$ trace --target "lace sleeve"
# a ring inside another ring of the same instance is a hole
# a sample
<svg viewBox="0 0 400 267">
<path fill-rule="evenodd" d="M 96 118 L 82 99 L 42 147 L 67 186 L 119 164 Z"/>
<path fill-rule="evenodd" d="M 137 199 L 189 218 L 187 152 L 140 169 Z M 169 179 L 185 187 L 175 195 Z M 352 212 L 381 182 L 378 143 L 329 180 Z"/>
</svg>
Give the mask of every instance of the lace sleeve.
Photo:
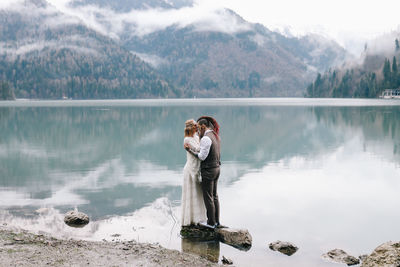
<svg viewBox="0 0 400 267">
<path fill-rule="evenodd" d="M 197 141 L 193 138 L 191 137 L 185 137 L 184 140 L 184 144 L 189 144 L 191 150 L 195 152 L 199 152 L 200 150 L 200 146 L 198 142 L 195 142 Z"/>
</svg>

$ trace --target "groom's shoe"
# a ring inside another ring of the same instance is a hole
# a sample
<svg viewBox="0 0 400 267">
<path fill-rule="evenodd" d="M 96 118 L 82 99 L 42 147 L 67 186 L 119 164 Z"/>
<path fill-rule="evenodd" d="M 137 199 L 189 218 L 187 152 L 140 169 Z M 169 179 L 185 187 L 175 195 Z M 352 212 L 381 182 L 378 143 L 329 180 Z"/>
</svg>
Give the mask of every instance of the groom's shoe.
<svg viewBox="0 0 400 267">
<path fill-rule="evenodd" d="M 219 224 L 221 223 L 216 223 L 215 228 L 227 228 L 229 227 Z"/>
<path fill-rule="evenodd" d="M 214 229 L 215 229 L 216 225 L 210 225 L 206 222 L 199 222 L 199 225 L 207 228 Z"/>
</svg>

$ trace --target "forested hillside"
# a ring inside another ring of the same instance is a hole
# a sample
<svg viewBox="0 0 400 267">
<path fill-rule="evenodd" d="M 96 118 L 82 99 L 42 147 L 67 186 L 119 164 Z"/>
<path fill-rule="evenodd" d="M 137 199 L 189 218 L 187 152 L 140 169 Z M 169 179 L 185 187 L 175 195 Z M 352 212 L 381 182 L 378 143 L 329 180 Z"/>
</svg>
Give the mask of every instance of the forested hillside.
<svg viewBox="0 0 400 267">
<path fill-rule="evenodd" d="M 18 12 L 5 12 L 0 10 L 0 43 L 3 48 L 0 52 L 0 79 L 9 83 L 15 90 L 16 96 L 20 98 L 47 98 L 54 99 L 65 98 L 92 99 L 105 98 L 130 98 L 179 97 L 180 93 L 164 79 L 150 66 L 135 55 L 125 49 L 113 40 L 81 25 L 62 25 L 58 27 L 51 27 L 43 26 L 46 17 L 37 14 L 25 15 Z"/>
<path fill-rule="evenodd" d="M 225 10 L 224 16 L 228 16 L 238 24 L 243 25 L 247 28 L 239 32 L 231 33 L 212 31 L 199 31 L 194 25 L 181 28 L 174 26 L 143 36 L 135 36 L 123 35 L 124 47 L 144 58 L 153 58 L 157 59 L 155 67 L 166 77 L 173 81 L 176 87 L 183 88 L 184 95 L 190 97 L 255 97 L 278 96 L 302 96 L 308 83 L 313 80 L 318 71 L 324 71 L 338 63 L 343 62 L 347 55 L 344 49 L 337 44 L 319 36 L 287 37 L 271 31 L 259 24 L 252 24 L 245 21 L 235 13 L 229 10 Z"/>
<path fill-rule="evenodd" d="M 330 70 L 322 75 L 318 73 L 316 80 L 308 86 L 306 95 L 310 97 L 346 97 L 375 98 L 381 95 L 383 90 L 388 89 L 396 89 L 400 87 L 400 75 L 398 61 L 400 54 L 400 47 L 398 39 L 394 39 L 392 50 L 385 53 L 371 53 L 366 49 L 363 62 L 359 65 L 345 68 Z"/>
<path fill-rule="evenodd" d="M 163 19 L 171 20 L 170 14 L 183 14 L 188 11 L 195 12 L 192 0 L 174 0 L 130 1 L 122 0 L 110 2 L 102 0 L 65 1 L 57 4 L 46 0 L 24 0 L 7 9 L 0 9 L 0 79 L 8 83 L 15 91 L 16 98 L 31 98 L 50 99 L 71 98 L 75 99 L 128 98 L 207 97 L 255 97 L 278 96 L 303 96 L 308 83 L 312 81 L 317 73 L 343 62 L 347 55 L 346 51 L 336 43 L 319 36 L 290 37 L 274 32 L 259 24 L 249 23 L 233 11 L 225 9 L 218 10 L 192 21 L 176 22 L 165 25 Z"/>
</svg>

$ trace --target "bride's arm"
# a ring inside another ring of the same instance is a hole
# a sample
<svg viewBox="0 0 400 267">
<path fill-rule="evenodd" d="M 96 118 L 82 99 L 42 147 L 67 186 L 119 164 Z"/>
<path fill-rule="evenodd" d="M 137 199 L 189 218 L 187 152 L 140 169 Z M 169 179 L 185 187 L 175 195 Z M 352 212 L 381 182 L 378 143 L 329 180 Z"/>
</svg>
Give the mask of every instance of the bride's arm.
<svg viewBox="0 0 400 267">
<path fill-rule="evenodd" d="M 187 151 L 191 152 L 198 154 L 199 150 L 200 152 L 200 147 L 198 143 L 195 142 L 195 140 L 187 138 L 185 138 L 184 141 L 184 147 Z"/>
<path fill-rule="evenodd" d="M 191 149 L 196 152 L 198 152 L 196 153 L 200 152 L 200 145 L 198 141 L 197 143 L 195 139 L 191 139 L 190 141 Z"/>
</svg>

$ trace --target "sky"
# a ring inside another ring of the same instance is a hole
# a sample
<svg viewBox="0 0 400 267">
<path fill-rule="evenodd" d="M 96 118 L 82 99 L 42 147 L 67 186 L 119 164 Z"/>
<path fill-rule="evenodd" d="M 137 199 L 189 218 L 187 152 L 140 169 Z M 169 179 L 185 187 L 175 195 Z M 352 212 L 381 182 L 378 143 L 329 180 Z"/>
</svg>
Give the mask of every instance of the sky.
<svg viewBox="0 0 400 267">
<path fill-rule="evenodd" d="M 394 0 L 300 0 L 222 0 L 200 0 L 201 3 L 208 6 L 213 6 L 228 7 L 236 12 L 248 21 L 260 23 L 272 30 L 277 29 L 284 31 L 289 28 L 292 34 L 300 35 L 311 32 L 321 34 L 335 40 L 345 47 L 351 50 L 353 45 L 363 46 L 366 41 L 395 30 L 399 30 L 400 20 L 400 0 Z"/>
</svg>

